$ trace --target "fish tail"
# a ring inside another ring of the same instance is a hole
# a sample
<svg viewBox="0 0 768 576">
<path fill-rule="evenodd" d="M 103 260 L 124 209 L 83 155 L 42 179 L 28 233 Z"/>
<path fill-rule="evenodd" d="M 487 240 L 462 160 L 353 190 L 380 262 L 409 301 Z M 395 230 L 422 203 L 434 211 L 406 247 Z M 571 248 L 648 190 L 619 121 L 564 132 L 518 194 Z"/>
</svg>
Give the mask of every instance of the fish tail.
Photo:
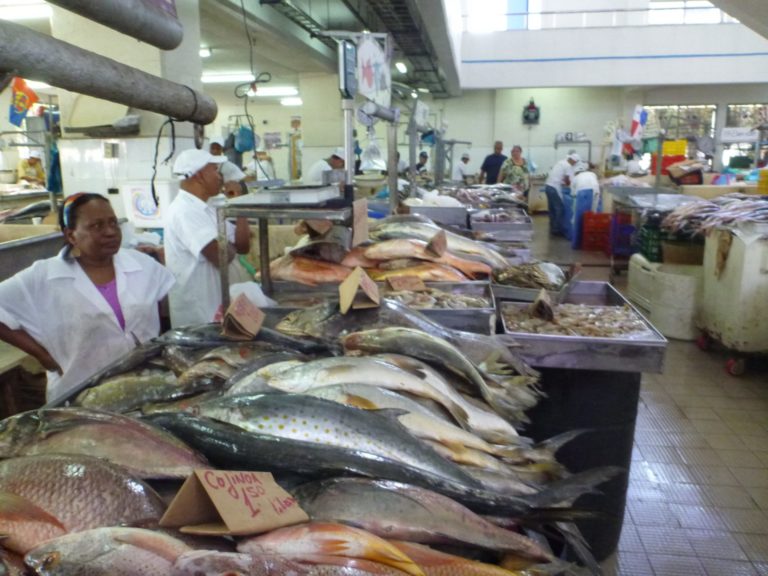
<svg viewBox="0 0 768 576">
<path fill-rule="evenodd" d="M 623 467 L 611 466 L 603 466 L 574 474 L 566 478 L 552 482 L 541 492 L 533 497 L 535 501 L 534 506 L 543 508 L 561 505 L 570 505 L 575 499 L 584 494 L 596 492 L 599 485 L 626 471 Z"/>
</svg>

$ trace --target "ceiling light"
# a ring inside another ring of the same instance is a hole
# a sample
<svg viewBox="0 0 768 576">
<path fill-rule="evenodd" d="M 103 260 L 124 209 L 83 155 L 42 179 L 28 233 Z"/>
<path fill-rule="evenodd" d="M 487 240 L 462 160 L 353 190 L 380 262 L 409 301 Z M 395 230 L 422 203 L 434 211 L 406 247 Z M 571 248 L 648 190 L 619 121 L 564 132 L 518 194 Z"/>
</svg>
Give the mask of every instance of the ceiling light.
<svg viewBox="0 0 768 576">
<path fill-rule="evenodd" d="M 302 106 L 304 101 L 299 97 L 285 97 L 280 100 L 281 105 L 286 106 Z"/>
<path fill-rule="evenodd" d="M 242 73 L 204 73 L 201 78 L 202 83 L 225 83 L 248 82 L 253 82 L 255 79 L 254 74 L 241 72 Z"/>
<path fill-rule="evenodd" d="M 8 0 L 0 2 L 0 19 L 5 20 L 19 21 L 24 20 L 49 19 L 52 14 L 51 6 L 45 2 L 38 0 L 17 0 L 9 1 Z"/>
<path fill-rule="evenodd" d="M 298 96 L 298 89 L 292 86 L 257 86 L 255 92 L 249 89 L 248 96 L 267 97 L 287 97 Z"/>
<path fill-rule="evenodd" d="M 395 63 L 395 65 L 396 69 L 402 74 L 406 74 L 407 72 L 407 66 L 401 61 L 399 61 Z"/>
<path fill-rule="evenodd" d="M 202 58 L 207 58 L 211 57 L 212 53 L 212 50 L 208 47 L 201 47 L 199 50 L 199 56 Z"/>
<path fill-rule="evenodd" d="M 417 99 L 418 98 L 418 94 L 415 90 L 411 92 L 411 96 L 413 99 Z"/>
<path fill-rule="evenodd" d="M 428 93 L 431 91 L 427 88 L 423 87 L 418 87 L 417 90 L 422 93 Z"/>
<path fill-rule="evenodd" d="M 25 80 L 27 86 L 33 89 L 47 89 L 52 88 L 52 86 L 44 82 L 29 80 Z"/>
</svg>

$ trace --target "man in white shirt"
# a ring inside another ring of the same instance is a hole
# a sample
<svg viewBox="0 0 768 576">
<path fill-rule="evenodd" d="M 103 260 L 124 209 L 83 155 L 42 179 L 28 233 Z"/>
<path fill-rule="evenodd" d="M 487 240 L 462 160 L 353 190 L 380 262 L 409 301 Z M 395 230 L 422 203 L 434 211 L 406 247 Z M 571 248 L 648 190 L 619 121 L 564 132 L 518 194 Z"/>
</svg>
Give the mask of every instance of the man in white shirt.
<svg viewBox="0 0 768 576">
<path fill-rule="evenodd" d="M 578 196 L 579 192 L 591 190 L 591 202 L 590 200 L 591 211 L 596 212 L 599 205 L 601 197 L 599 179 L 595 172 L 595 166 L 590 163 L 582 162 L 574 167 L 574 175 L 572 186 L 574 194 Z"/>
<path fill-rule="evenodd" d="M 464 152 L 461 156 L 461 161 L 454 166 L 452 176 L 452 181 L 458 181 L 464 184 L 468 183 L 467 182 L 467 178 L 473 176 L 469 169 L 468 165 L 470 158 L 469 152 Z"/>
<path fill-rule="evenodd" d="M 246 175 L 237 165 L 227 159 L 224 155 L 224 140 L 221 138 L 211 138 L 209 149 L 211 155 L 225 157 L 220 166 L 219 171 L 222 176 L 223 182 L 223 192 L 229 198 L 238 196 L 248 192 L 244 182 Z"/>
<path fill-rule="evenodd" d="M 337 147 L 333 153 L 329 158 L 320 160 L 311 166 L 307 174 L 303 179 L 304 183 L 310 185 L 318 185 L 323 183 L 323 173 L 329 171 L 343 169 L 345 168 L 344 151 L 343 147 Z"/>
<path fill-rule="evenodd" d="M 218 232 L 216 210 L 208 204 L 208 200 L 219 193 L 223 179 L 217 169 L 227 159 L 222 156 L 214 156 L 203 150 L 192 149 L 183 151 L 174 162 L 173 172 L 181 181 L 179 193 L 169 206 L 165 215 L 164 243 L 166 264 L 176 278 L 176 284 L 169 294 L 171 321 L 173 327 L 206 323 L 212 321 L 222 301 L 219 270 Z M 232 261 L 236 252 L 242 254 L 247 253 L 250 245 L 250 234 L 247 219 L 239 217 L 236 222 L 234 246 L 228 245 L 228 260 Z"/>
<path fill-rule="evenodd" d="M 559 161 L 554 165 L 547 178 L 545 185 L 545 191 L 547 196 L 549 220 L 550 235 L 559 236 L 564 236 L 566 228 L 564 225 L 564 208 L 562 188 L 570 186 L 571 180 L 573 176 L 573 166 L 582 161 L 577 153 L 570 153 L 566 158 Z"/>
</svg>

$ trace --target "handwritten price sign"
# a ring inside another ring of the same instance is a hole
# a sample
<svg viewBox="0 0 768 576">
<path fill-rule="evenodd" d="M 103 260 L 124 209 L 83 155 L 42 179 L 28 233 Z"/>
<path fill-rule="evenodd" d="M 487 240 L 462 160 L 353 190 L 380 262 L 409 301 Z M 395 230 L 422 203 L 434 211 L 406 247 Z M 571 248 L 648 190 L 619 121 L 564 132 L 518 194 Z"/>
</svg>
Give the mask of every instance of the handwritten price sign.
<svg viewBox="0 0 768 576">
<path fill-rule="evenodd" d="M 277 528 L 308 521 L 308 516 L 299 506 L 295 499 L 278 485 L 269 473 L 236 471 L 197 470 L 186 481 L 161 521 L 161 526 L 180 527 L 182 532 L 202 534 L 227 534 L 240 535 L 261 533 Z"/>
</svg>

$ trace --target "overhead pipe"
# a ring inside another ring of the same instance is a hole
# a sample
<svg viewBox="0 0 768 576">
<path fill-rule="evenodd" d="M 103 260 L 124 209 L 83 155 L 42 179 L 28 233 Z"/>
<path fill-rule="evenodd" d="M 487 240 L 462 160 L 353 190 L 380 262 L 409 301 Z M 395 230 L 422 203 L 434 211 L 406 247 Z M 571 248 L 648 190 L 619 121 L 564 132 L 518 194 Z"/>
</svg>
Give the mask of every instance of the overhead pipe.
<svg viewBox="0 0 768 576">
<path fill-rule="evenodd" d="M 209 125 L 216 119 L 217 105 L 210 97 L 187 86 L 169 81 L 40 33 L 11 22 L 0 20 L 0 71 L 16 70 L 19 76 L 45 82 L 55 87 L 114 102 L 138 109 L 154 112 L 180 120 Z"/>
<path fill-rule="evenodd" d="M 165 10 L 150 0 L 49 0 L 49 3 L 60 7 L 142 41 L 164 50 L 171 50 L 176 48 L 181 44 L 183 37 L 183 26 L 175 15 Z"/>
</svg>

